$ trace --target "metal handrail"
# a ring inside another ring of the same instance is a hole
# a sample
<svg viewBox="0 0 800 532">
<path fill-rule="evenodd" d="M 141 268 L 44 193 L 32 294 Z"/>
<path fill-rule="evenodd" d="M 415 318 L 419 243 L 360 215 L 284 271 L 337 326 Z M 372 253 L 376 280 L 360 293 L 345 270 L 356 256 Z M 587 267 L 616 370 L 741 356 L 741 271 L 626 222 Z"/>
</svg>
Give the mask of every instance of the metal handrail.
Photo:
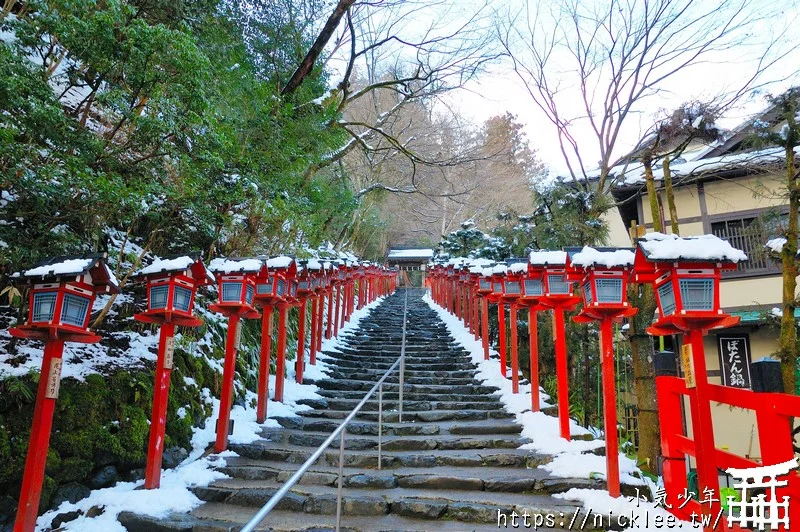
<svg viewBox="0 0 800 532">
<path fill-rule="evenodd" d="M 399 367 L 399 401 L 398 420 L 402 424 L 403 396 L 405 360 L 406 326 L 408 294 L 406 290 L 404 302 L 402 335 L 400 356 L 376 383 L 360 402 L 333 432 L 270 499 L 250 520 L 241 530 L 241 532 L 252 532 L 289 492 L 299 481 L 306 472 L 311 468 L 338 436 L 340 440 L 339 459 L 339 474 L 337 492 L 336 532 L 340 531 L 343 473 L 343 464 L 345 429 L 375 392 L 379 390 L 379 415 L 378 422 L 379 426 L 378 445 L 378 469 L 381 469 L 382 408 L 383 386 L 386 379 Z"/>
</svg>

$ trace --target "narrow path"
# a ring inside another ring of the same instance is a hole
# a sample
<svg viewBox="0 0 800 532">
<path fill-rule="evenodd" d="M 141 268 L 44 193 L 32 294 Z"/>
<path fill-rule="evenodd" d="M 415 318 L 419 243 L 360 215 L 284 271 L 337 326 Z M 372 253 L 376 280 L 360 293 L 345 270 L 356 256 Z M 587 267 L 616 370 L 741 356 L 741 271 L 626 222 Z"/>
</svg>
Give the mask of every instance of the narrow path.
<svg viewBox="0 0 800 532">
<path fill-rule="evenodd" d="M 551 478 L 539 466 L 551 458 L 518 448 L 527 441 L 520 437 L 521 428 L 492 393 L 497 389 L 475 380 L 475 368 L 465 350 L 457 345 L 435 312 L 422 300 L 423 290 L 409 290 L 403 424 L 398 422 L 398 375 L 390 377 L 384 391 L 384 429 L 382 470 L 377 470 L 378 401 L 370 401 L 347 430 L 344 471 L 343 530 L 497 530 L 499 514 L 553 515 L 556 521 L 554 530 L 567 528 L 576 506 L 550 495 L 583 485 L 581 480 Z M 399 356 L 402 335 L 403 291 L 391 296 L 360 323 L 359 329 L 343 338 L 345 347 L 326 352 L 331 377 L 316 383 L 325 399 L 307 403 L 314 408 L 299 417 L 278 419 L 283 428 L 265 430 L 263 441 L 230 447 L 241 457 L 229 459 L 223 471 L 231 477 L 194 491 L 206 503 L 189 515 L 153 522 L 122 514 L 119 519 L 132 530 L 238 530 L 315 450 Z M 262 530 L 332 530 L 335 521 L 338 468 L 338 444 L 331 448 L 262 524 Z"/>
</svg>

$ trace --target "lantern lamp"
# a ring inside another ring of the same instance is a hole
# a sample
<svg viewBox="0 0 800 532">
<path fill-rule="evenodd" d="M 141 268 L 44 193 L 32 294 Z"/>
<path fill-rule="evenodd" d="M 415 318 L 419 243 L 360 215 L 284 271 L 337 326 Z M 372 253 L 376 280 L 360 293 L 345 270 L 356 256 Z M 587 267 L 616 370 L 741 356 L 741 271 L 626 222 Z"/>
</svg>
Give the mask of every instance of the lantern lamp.
<svg viewBox="0 0 800 532">
<path fill-rule="evenodd" d="M 216 279 L 207 269 L 198 256 L 182 256 L 169 259 L 158 259 L 134 274 L 132 279 L 146 283 L 147 303 L 147 310 L 134 316 L 136 320 L 152 323 L 162 323 L 169 322 L 184 326 L 198 326 L 203 323 L 193 314 L 196 289 L 200 286 L 213 283 Z"/>
<path fill-rule="evenodd" d="M 568 278 L 566 268 L 568 260 L 567 252 L 563 251 L 552 251 L 541 250 L 531 252 L 530 257 L 530 264 L 541 271 L 543 286 L 543 299 L 554 300 L 570 299 L 574 297 L 573 290 L 574 282 Z"/>
<path fill-rule="evenodd" d="M 260 258 L 215 258 L 208 266 L 209 271 L 214 273 L 218 286 L 218 302 L 209 306 L 210 309 L 228 316 L 235 314 L 245 318 L 256 318 L 261 316 L 255 308 L 256 278 L 263 275 L 264 263 Z"/>
<path fill-rule="evenodd" d="M 634 250 L 625 248 L 594 248 L 587 246 L 581 248 L 568 248 L 569 262 L 567 269 L 566 276 L 570 281 L 578 281 L 581 285 L 584 305 L 582 313 L 591 319 L 603 319 L 603 317 L 613 315 L 617 317 L 630 314 L 625 312 L 630 308 L 627 299 L 627 283 L 634 260 Z"/>
<path fill-rule="evenodd" d="M 89 331 L 89 321 L 91 309 L 97 294 L 120 293 L 116 278 L 105 263 L 106 254 L 91 254 L 93 255 L 66 257 L 54 257 L 36 264 L 33 268 L 12 277 L 23 279 L 32 288 L 27 320 L 24 324 L 10 329 L 11 335 L 16 337 L 38 339 L 58 338 L 67 341 L 90 343 L 96 342 L 100 338 Z"/>
<path fill-rule="evenodd" d="M 633 282 L 653 282 L 660 318 L 648 331 L 656 335 L 671 334 L 698 328 L 705 330 L 733 326 L 740 319 L 724 313 L 720 305 L 719 289 L 722 271 L 735 270 L 738 262 L 747 258 L 743 252 L 734 248 L 727 242 L 713 235 L 704 235 L 696 237 L 682 237 L 657 233 L 652 233 L 638 240 L 632 277 Z"/>
</svg>

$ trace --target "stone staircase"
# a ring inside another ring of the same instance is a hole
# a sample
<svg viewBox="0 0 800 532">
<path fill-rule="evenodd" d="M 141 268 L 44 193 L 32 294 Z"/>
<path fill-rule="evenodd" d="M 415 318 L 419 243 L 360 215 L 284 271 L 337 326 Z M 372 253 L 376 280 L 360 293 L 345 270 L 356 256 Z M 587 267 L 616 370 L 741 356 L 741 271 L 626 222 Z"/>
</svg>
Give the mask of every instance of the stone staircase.
<svg viewBox="0 0 800 532">
<path fill-rule="evenodd" d="M 378 402 L 376 393 L 346 430 L 342 528 L 349 530 L 496 530 L 500 514 L 555 515 L 555 530 L 565 530 L 576 509 L 575 504 L 550 496 L 574 487 L 603 487 L 593 480 L 552 478 L 539 467 L 551 458 L 518 448 L 527 441 L 520 437 L 521 428 L 492 393 L 497 390 L 474 379 L 475 368 L 465 350 L 456 344 L 437 315 L 421 298 L 422 290 L 409 290 L 403 422 L 398 423 L 398 374 L 390 376 L 384 388 L 382 470 L 377 469 Z M 264 439 L 251 444 L 230 446 L 240 457 L 227 459 L 223 471 L 231 477 L 194 491 L 205 503 L 190 514 L 157 521 L 122 513 L 119 520 L 130 530 L 238 530 L 283 484 L 341 422 L 400 354 L 404 292 L 400 291 L 389 298 L 360 323 L 359 330 L 343 337 L 346 347 L 326 352 L 331 378 L 316 382 L 324 399 L 307 402 L 313 409 L 298 417 L 277 419 L 283 428 L 264 430 Z M 338 470 L 338 439 L 259 527 L 266 530 L 331 530 L 335 523 Z"/>
</svg>

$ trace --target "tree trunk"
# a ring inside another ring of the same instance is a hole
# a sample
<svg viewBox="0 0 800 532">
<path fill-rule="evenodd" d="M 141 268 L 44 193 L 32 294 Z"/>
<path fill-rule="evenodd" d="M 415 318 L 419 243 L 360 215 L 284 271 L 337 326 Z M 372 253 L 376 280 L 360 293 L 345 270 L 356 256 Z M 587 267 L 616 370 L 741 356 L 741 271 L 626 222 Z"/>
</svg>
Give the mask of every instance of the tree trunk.
<svg viewBox="0 0 800 532">
<path fill-rule="evenodd" d="M 629 299 L 632 306 L 639 308 L 639 312 L 630 319 L 629 340 L 632 354 L 634 386 L 637 401 L 639 444 L 637 451 L 640 468 L 653 474 L 657 472 L 658 458 L 660 454 L 660 429 L 655 381 L 653 338 L 646 333 L 646 328 L 651 324 L 656 308 L 655 294 L 651 284 L 635 285 L 629 292 Z"/>
<path fill-rule="evenodd" d="M 676 235 L 680 235 L 678 216 L 675 201 L 673 185 L 671 177 L 670 160 L 669 156 L 665 156 L 662 162 L 663 175 L 666 198 L 670 215 L 670 222 L 672 233 Z"/>
<path fill-rule="evenodd" d="M 281 92 L 284 96 L 292 93 L 301 85 L 304 80 L 311 72 L 317 59 L 337 28 L 343 16 L 356 0 L 339 0 L 336 7 L 330 16 L 310 49 Z"/>
<path fill-rule="evenodd" d="M 654 230 L 658 232 L 663 232 L 663 226 L 661 222 L 661 217 L 658 203 L 658 199 L 652 167 L 652 160 L 650 155 L 647 154 L 642 157 L 642 161 L 645 171 L 646 188 L 648 195 L 649 204 L 651 212 L 652 221 Z"/>
<path fill-rule="evenodd" d="M 785 393 L 796 394 L 797 342 L 797 332 L 795 320 L 796 292 L 798 269 L 797 263 L 798 237 L 800 233 L 798 229 L 798 208 L 800 204 L 800 192 L 797 181 L 797 172 L 795 168 L 794 139 L 795 120 L 793 107 L 788 114 L 789 133 L 786 145 L 786 167 L 787 185 L 789 196 L 789 217 L 785 236 L 786 240 L 781 253 L 783 281 L 781 328 L 779 340 L 779 356 L 781 361 L 784 389 Z"/>
</svg>

